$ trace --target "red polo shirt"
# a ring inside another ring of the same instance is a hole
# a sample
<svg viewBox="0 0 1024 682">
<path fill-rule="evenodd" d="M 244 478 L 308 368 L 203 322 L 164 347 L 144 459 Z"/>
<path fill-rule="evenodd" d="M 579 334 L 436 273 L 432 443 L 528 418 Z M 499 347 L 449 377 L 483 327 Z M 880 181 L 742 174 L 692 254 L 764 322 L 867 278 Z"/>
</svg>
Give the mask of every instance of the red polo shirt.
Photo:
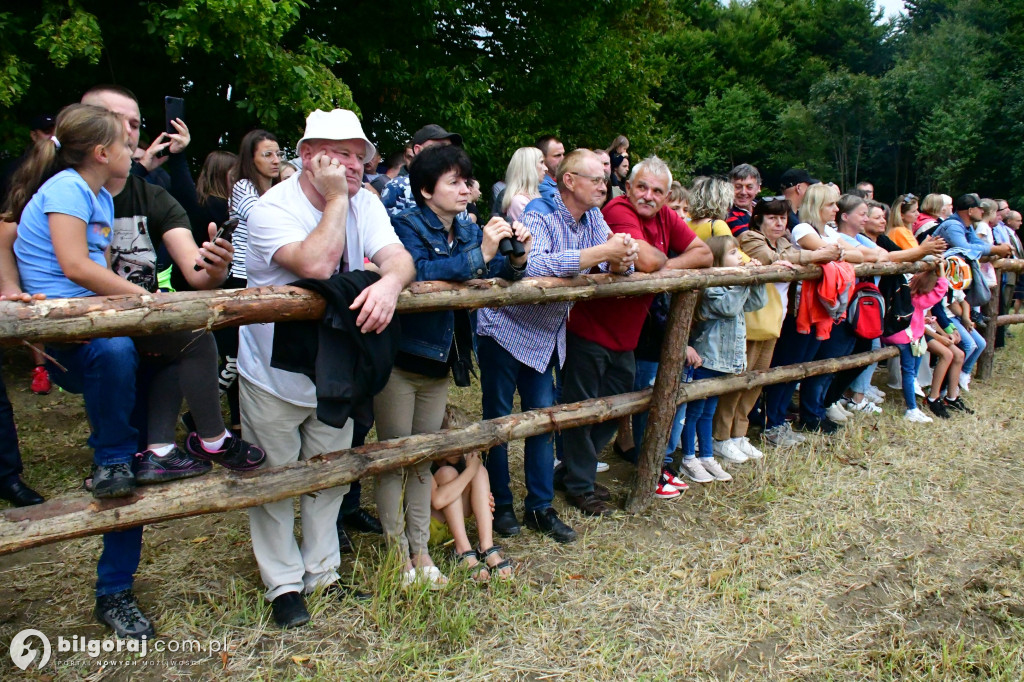
<svg viewBox="0 0 1024 682">
<path fill-rule="evenodd" d="M 615 352 L 631 351 L 636 348 L 644 321 L 654 294 L 634 297 L 585 301 L 575 304 L 570 312 L 567 330 Z M 638 215 L 626 196 L 622 195 L 608 202 L 602 210 L 605 220 L 614 232 L 625 233 L 650 244 L 666 255 L 671 252 L 677 255 L 683 253 L 696 236 L 684 221 L 665 204 L 653 218 L 643 219 Z"/>
</svg>

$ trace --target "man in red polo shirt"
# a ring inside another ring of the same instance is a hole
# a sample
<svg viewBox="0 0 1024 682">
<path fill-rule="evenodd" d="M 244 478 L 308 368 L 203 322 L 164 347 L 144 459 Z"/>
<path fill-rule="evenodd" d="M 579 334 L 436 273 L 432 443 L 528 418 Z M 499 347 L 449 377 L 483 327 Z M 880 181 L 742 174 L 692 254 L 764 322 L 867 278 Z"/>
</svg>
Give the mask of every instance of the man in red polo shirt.
<svg viewBox="0 0 1024 682">
<path fill-rule="evenodd" d="M 585 301 L 574 306 L 569 317 L 562 401 L 567 403 L 632 391 L 635 366 L 633 355 L 653 294 L 639 297 Z M 712 252 L 666 204 L 672 180 L 671 172 L 664 162 L 653 156 L 635 165 L 626 186 L 626 194 L 609 201 L 601 211 L 612 231 L 630 234 L 640 247 L 634 269 L 641 272 L 707 267 L 712 265 Z M 567 501 L 587 515 L 600 516 L 612 513 L 612 509 L 595 494 L 596 466 L 599 454 L 615 434 L 616 421 L 610 421 L 569 430 L 563 436 L 563 465 L 557 473 L 558 483 L 564 483 Z M 678 254 L 670 259 L 668 253 Z"/>
</svg>

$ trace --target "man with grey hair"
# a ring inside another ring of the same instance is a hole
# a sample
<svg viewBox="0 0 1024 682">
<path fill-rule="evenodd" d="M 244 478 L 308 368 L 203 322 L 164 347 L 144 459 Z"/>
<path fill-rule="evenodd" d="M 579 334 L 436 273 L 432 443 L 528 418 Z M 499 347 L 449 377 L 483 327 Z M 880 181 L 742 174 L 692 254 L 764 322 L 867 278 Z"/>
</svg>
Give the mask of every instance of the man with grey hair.
<svg viewBox="0 0 1024 682">
<path fill-rule="evenodd" d="M 737 237 L 749 228 L 750 219 L 757 196 L 760 192 L 762 179 L 758 169 L 750 164 L 743 163 L 738 165 L 731 170 L 728 177 L 734 189 L 734 203 L 727 216 L 726 221 L 733 235 Z"/>
<path fill-rule="evenodd" d="M 567 347 L 562 400 L 567 403 L 625 392 L 634 388 L 635 365 L 634 354 L 653 294 L 641 297 L 580 302 L 575 305 L 567 327 Z M 634 166 L 626 185 L 626 193 L 608 202 L 601 212 L 612 231 L 629 235 L 639 248 L 634 265 L 637 271 L 652 272 L 665 268 L 679 269 L 707 267 L 712 264 L 712 252 L 666 204 L 673 177 L 668 166 L 656 157 L 649 157 Z M 607 491 L 596 485 L 596 468 L 598 455 L 611 439 L 617 427 L 614 421 L 568 430 L 563 437 L 563 464 L 556 473 L 556 485 L 565 489 L 567 501 L 589 516 L 602 516 L 612 512 L 607 503 Z M 663 489 L 667 497 L 678 497 L 678 490 L 670 486 Z"/>
</svg>

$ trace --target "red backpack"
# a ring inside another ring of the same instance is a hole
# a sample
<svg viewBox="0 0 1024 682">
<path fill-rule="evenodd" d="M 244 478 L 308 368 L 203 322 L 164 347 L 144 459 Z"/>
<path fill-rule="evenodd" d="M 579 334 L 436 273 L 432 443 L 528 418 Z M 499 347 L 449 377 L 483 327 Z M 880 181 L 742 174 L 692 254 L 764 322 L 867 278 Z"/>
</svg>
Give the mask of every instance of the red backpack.
<svg viewBox="0 0 1024 682">
<path fill-rule="evenodd" d="M 869 282 L 863 282 L 856 285 L 853 290 L 848 308 L 847 320 L 858 337 L 869 340 L 880 338 L 883 333 L 883 323 L 885 316 L 885 308 L 884 299 L 877 286 Z"/>
</svg>

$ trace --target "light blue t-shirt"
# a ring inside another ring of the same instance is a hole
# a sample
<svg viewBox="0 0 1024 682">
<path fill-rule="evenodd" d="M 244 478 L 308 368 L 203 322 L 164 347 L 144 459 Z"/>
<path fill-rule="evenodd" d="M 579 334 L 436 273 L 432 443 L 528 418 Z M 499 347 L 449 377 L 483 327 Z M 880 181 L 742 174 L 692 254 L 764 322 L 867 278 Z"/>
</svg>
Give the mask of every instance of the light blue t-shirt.
<svg viewBox="0 0 1024 682">
<path fill-rule="evenodd" d="M 114 212 L 112 195 L 103 187 L 97 196 L 75 169 L 67 169 L 58 173 L 45 182 L 32 197 L 22 213 L 14 246 L 23 290 L 31 294 L 42 293 L 52 298 L 88 297 L 95 294 L 69 280 L 65 275 L 55 255 L 48 219 L 50 213 L 66 214 L 83 220 L 86 224 L 86 235 L 90 259 L 104 268 L 108 268 L 105 252 L 111 241 Z"/>
</svg>

